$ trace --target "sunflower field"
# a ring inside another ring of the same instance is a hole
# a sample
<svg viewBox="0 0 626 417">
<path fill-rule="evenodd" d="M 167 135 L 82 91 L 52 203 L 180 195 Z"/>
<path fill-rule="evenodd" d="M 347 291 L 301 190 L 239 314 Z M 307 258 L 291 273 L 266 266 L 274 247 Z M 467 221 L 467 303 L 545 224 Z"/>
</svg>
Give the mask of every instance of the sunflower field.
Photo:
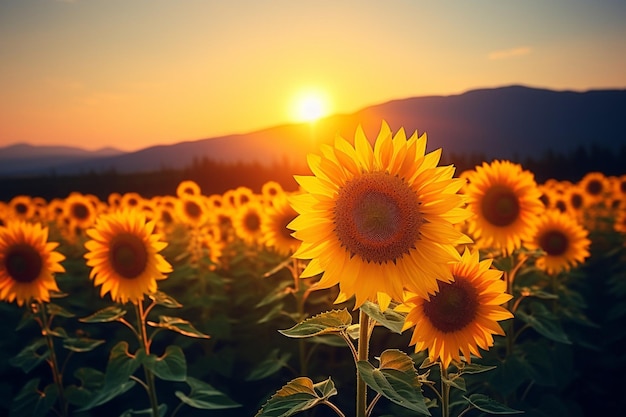
<svg viewBox="0 0 626 417">
<path fill-rule="evenodd" d="M 622 352 L 626 344 L 626 174 L 614 177 L 594 170 L 576 182 L 551 180 L 538 184 L 533 173 L 514 161 L 495 160 L 458 173 L 453 165 L 440 165 L 441 150 L 426 153 L 427 136 L 393 131 L 384 122 L 376 139 L 370 141 L 359 127 L 351 141 L 340 137 L 307 158 L 311 175 L 295 175 L 299 190 L 289 192 L 278 181 L 268 181 L 258 191 L 244 186 L 208 196 L 194 180 L 181 180 L 174 195 L 146 196 L 138 192 L 112 193 L 105 199 L 79 192 L 50 200 L 22 194 L 0 203 L 0 304 L 1 313 L 0 414 L 10 416 L 261 416 L 468 416 L 499 415 L 556 416 L 613 415 L 626 407 L 620 380 L 626 368 Z"/>
</svg>

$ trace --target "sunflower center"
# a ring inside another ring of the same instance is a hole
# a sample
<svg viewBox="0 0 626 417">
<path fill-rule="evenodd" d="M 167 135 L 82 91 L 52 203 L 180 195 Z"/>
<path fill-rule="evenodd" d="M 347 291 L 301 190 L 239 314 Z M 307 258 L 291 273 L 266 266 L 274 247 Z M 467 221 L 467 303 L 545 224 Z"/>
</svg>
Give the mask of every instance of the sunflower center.
<svg viewBox="0 0 626 417">
<path fill-rule="evenodd" d="M 244 224 L 247 230 L 253 233 L 257 231 L 260 227 L 260 219 L 257 213 L 251 213 L 253 212 L 246 214 L 245 218 L 244 219 Z"/>
<path fill-rule="evenodd" d="M 142 239 L 132 234 L 127 233 L 118 235 L 111 241 L 110 248 L 110 262 L 113 270 L 122 277 L 130 279 L 136 278 L 143 273 L 147 266 L 148 258 L 148 253 L 145 245 Z"/>
<path fill-rule="evenodd" d="M 74 218 L 81 220 L 87 219 L 89 216 L 89 211 L 87 207 L 83 204 L 77 203 L 72 205 L 71 211 Z"/>
<path fill-rule="evenodd" d="M 28 211 L 28 206 L 25 204 L 20 202 L 15 205 L 15 210 L 18 214 L 22 215 L 27 213 Z"/>
<path fill-rule="evenodd" d="M 496 185 L 490 188 L 483 197 L 481 205 L 482 213 L 485 219 L 490 223 L 496 226 L 501 227 L 507 226 L 511 224 L 518 218 L 520 211 L 520 207 L 517 195 L 509 187 Z"/>
<path fill-rule="evenodd" d="M 195 219 L 199 218 L 201 216 L 202 212 L 202 211 L 200 207 L 196 202 L 192 201 L 186 201 L 185 204 L 185 212 L 190 218 Z"/>
<path fill-rule="evenodd" d="M 591 195 L 596 196 L 601 194 L 603 190 L 603 185 L 601 181 L 597 180 L 592 180 L 591 182 L 590 180 L 586 187 L 587 192 Z"/>
<path fill-rule="evenodd" d="M 459 331 L 463 329 L 474 320 L 477 314 L 479 304 L 478 299 L 478 292 L 470 282 L 463 278 L 457 277 L 452 283 L 439 283 L 439 292 L 430 297 L 430 301 L 424 301 L 423 308 L 424 314 L 436 329 L 444 333 L 449 333 Z"/>
<path fill-rule="evenodd" d="M 43 261 L 39 252 L 31 246 L 26 244 L 18 244 L 11 247 L 5 257 L 5 264 L 6 270 L 13 280 L 22 283 L 30 283 L 36 280 L 42 271 Z"/>
<path fill-rule="evenodd" d="M 571 206 L 575 209 L 579 209 L 582 207 L 583 203 L 583 199 L 581 195 L 576 193 L 571 195 L 570 200 Z"/>
<path fill-rule="evenodd" d="M 394 262 L 408 252 L 419 238 L 420 225 L 424 222 L 420 212 L 420 203 L 416 194 L 401 178 L 382 172 L 374 172 L 365 174 L 348 182 L 339 190 L 334 211 L 335 232 L 340 242 L 352 256 L 356 255 L 368 262 Z"/>
<path fill-rule="evenodd" d="M 555 230 L 542 234 L 539 240 L 539 245 L 548 255 L 557 256 L 564 254 L 568 248 L 568 238 L 560 231 Z"/>
</svg>

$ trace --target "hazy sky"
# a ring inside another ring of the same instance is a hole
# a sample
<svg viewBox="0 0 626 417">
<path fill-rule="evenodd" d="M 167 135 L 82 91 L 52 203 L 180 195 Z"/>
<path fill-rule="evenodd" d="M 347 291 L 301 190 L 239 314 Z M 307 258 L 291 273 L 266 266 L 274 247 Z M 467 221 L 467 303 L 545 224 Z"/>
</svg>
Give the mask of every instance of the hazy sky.
<svg viewBox="0 0 626 417">
<path fill-rule="evenodd" d="M 125 150 L 249 131 L 294 122 L 295 100 L 304 91 L 316 91 L 327 99 L 330 113 L 350 113 L 372 104 L 413 96 L 457 94 L 475 88 L 517 84 L 561 90 L 626 88 L 626 0 L 425 1 L 415 0 L 344 1 L 340 0 L 221 1 L 203 0 L 0 0 L 0 146 L 21 142 L 39 144 L 79 146 L 90 150 L 110 145 Z"/>
</svg>

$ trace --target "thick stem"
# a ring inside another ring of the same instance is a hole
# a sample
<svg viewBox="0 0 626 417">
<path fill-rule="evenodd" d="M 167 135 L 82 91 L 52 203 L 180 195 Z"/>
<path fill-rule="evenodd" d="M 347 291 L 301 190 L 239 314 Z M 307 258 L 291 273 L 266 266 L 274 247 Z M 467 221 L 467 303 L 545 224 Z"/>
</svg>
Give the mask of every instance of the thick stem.
<svg viewBox="0 0 626 417">
<path fill-rule="evenodd" d="M 150 354 L 150 348 L 145 321 L 146 318 L 144 312 L 143 303 L 140 299 L 136 305 L 136 310 L 139 332 L 138 331 L 141 346 L 144 350 L 146 355 Z M 148 394 L 153 417 L 159 417 L 159 413 L 158 402 L 156 392 L 154 373 L 144 365 L 143 366 L 145 375 Z"/>
<path fill-rule="evenodd" d="M 50 357 L 48 361 L 50 365 L 54 382 L 57 388 L 60 413 L 63 416 L 67 416 L 68 409 L 67 408 L 67 401 L 65 397 L 63 383 L 63 377 L 58 364 L 58 361 L 54 345 L 54 341 L 52 336 L 50 333 L 50 328 L 46 312 L 46 306 L 42 303 L 37 304 L 41 314 L 42 335 L 43 333 L 48 349 L 50 353 Z"/>
<path fill-rule="evenodd" d="M 357 353 L 358 361 L 367 361 L 369 353 L 369 338 L 370 334 L 369 329 L 369 317 L 361 308 L 359 315 L 359 330 L 358 349 Z M 366 417 L 367 413 L 367 387 L 365 381 L 361 378 L 357 367 L 356 382 L 356 417 Z"/>
<path fill-rule="evenodd" d="M 441 379 L 441 389 L 442 411 L 442 417 L 449 417 L 450 409 L 449 411 L 450 406 L 449 402 L 450 398 L 450 384 L 446 382 L 448 378 L 447 369 L 440 361 Z"/>
</svg>

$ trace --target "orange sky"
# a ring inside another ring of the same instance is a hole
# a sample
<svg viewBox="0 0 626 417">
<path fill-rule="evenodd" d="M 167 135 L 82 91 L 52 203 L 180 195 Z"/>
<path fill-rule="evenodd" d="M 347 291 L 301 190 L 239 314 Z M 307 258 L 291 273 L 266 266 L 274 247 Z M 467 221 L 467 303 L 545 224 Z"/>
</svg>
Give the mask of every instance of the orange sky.
<svg viewBox="0 0 626 417">
<path fill-rule="evenodd" d="M 304 90 L 318 91 L 328 99 L 328 112 L 350 113 L 369 105 L 411 96 L 456 94 L 475 88 L 518 84 L 556 89 L 626 88 L 626 2 L 615 0 L 587 1 L 577 0 L 506 2 L 481 0 L 469 2 L 403 0 L 377 1 L 301 1 L 118 0 L 17 0 L 0 2 L 0 146 L 21 142 L 36 144 L 77 146 L 89 149 L 111 146 L 124 150 L 135 150 L 154 145 L 246 132 L 294 121 L 295 98 Z"/>
</svg>

